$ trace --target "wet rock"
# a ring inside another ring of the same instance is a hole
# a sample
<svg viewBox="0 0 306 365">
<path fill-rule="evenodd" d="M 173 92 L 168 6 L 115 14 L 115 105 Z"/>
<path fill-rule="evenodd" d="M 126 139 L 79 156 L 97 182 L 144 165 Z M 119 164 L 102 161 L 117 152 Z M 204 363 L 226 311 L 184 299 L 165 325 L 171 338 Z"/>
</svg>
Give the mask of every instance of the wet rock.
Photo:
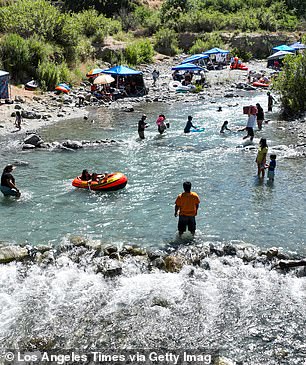
<svg viewBox="0 0 306 365">
<path fill-rule="evenodd" d="M 19 110 L 23 109 L 22 108 L 19 104 L 16 104 L 14 107 L 14 109 Z M 15 115 L 16 115 L 16 114 L 15 113 Z"/>
<path fill-rule="evenodd" d="M 199 266 L 201 268 L 205 270 L 209 270 L 211 269 L 210 266 L 209 262 L 206 260 L 201 260 Z"/>
<path fill-rule="evenodd" d="M 34 337 L 36 338 L 31 338 L 28 342 L 27 341 L 23 347 L 24 348 L 31 350 L 36 350 L 45 351 L 53 349 L 55 344 L 55 340 L 51 338 L 45 337 Z"/>
<path fill-rule="evenodd" d="M 164 262 L 165 260 L 165 268 L 167 272 L 178 272 L 182 269 L 183 265 L 183 261 L 180 257 L 174 256 L 168 255 L 170 256 L 165 257 Z"/>
<path fill-rule="evenodd" d="M 72 245 L 77 247 L 82 246 L 86 246 L 87 242 L 87 239 L 83 237 L 79 236 L 71 236 L 69 240 Z"/>
<path fill-rule="evenodd" d="M 81 142 L 77 141 L 75 141 L 67 140 L 63 142 L 62 145 L 63 146 L 70 149 L 78 149 L 83 148 L 83 146 Z"/>
<path fill-rule="evenodd" d="M 17 260 L 21 260 L 29 256 L 29 254 L 27 248 L 18 246 L 6 246 L 0 248 L 0 263 L 6 263 Z"/>
<path fill-rule="evenodd" d="M 214 365 L 235 365 L 235 363 L 231 360 L 225 357 L 220 357 L 216 359 L 214 363 Z"/>
<path fill-rule="evenodd" d="M 107 256 L 110 256 L 111 254 L 119 252 L 118 251 L 118 247 L 113 245 L 109 245 L 105 247 L 104 246 L 103 252 L 104 250 L 104 254 Z"/>
<path fill-rule="evenodd" d="M 139 256 L 143 256 L 146 255 L 146 250 L 137 246 L 135 246 L 125 245 L 121 251 L 120 254 L 124 256 L 125 255 Z"/>
<path fill-rule="evenodd" d="M 269 249 L 266 253 L 267 258 L 270 260 L 276 257 L 277 257 L 278 253 L 278 249 L 274 247 L 273 247 Z"/>
<path fill-rule="evenodd" d="M 102 274 L 106 277 L 114 277 L 122 274 L 122 265 L 117 260 L 113 260 L 109 259 L 106 261 L 104 260 L 97 264 L 97 273 L 104 273 Z"/>
<path fill-rule="evenodd" d="M 52 249 L 52 247 L 51 246 L 42 244 L 42 245 L 35 246 L 35 249 L 39 252 L 43 253 Z"/>
<path fill-rule="evenodd" d="M 36 147 L 34 145 L 28 144 L 23 144 L 22 149 L 25 150 L 35 149 Z"/>
<path fill-rule="evenodd" d="M 170 303 L 167 299 L 158 297 L 154 297 L 152 301 L 152 306 L 158 306 L 166 308 L 170 306 Z"/>
<path fill-rule="evenodd" d="M 224 255 L 224 253 L 221 247 L 213 246 L 215 245 L 211 244 L 209 245 L 210 249 L 210 253 L 213 254 L 217 255 L 216 256 L 220 257 Z"/>
<path fill-rule="evenodd" d="M 229 245 L 224 245 L 223 250 L 225 255 L 235 256 L 237 252 L 236 246 L 235 248 L 233 245 L 227 244 Z"/>
<path fill-rule="evenodd" d="M 151 265 L 151 267 L 155 267 L 161 270 L 165 270 L 166 268 L 166 264 L 164 260 L 162 259 L 164 258 L 159 257 L 152 260 Z"/>
<path fill-rule="evenodd" d="M 100 251 L 101 249 L 101 242 L 97 240 L 90 240 L 85 243 L 85 247 L 89 249 L 90 250 Z"/>
<path fill-rule="evenodd" d="M 150 250 L 148 251 L 147 252 L 148 258 L 153 261 L 154 260 L 160 257 L 163 257 L 164 255 L 164 253 L 160 250 L 153 250 L 155 251 Z"/>
<path fill-rule="evenodd" d="M 32 145 L 36 147 L 40 146 L 44 141 L 41 138 L 41 137 L 36 134 L 31 134 L 25 138 L 24 141 L 24 145 Z"/>
</svg>

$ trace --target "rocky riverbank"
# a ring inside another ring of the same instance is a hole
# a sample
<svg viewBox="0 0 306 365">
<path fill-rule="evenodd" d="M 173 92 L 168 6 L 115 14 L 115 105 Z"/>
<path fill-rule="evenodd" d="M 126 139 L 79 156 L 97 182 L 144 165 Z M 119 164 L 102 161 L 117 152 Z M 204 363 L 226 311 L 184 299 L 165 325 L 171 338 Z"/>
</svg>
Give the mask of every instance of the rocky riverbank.
<svg viewBox="0 0 306 365">
<path fill-rule="evenodd" d="M 36 264 L 43 268 L 51 265 L 60 266 L 72 264 L 76 264 L 81 268 L 100 274 L 105 277 L 112 277 L 120 275 L 129 276 L 131 272 L 136 273 L 153 273 L 157 271 L 175 273 L 187 267 L 189 271 L 189 275 L 193 275 L 193 266 L 206 270 L 211 270 L 210 260 L 219 260 L 222 265 L 231 266 L 250 265 L 255 268 L 264 268 L 268 270 L 276 270 L 282 273 L 286 273 L 290 271 L 298 277 L 306 276 L 306 260 L 298 254 L 284 252 L 280 249 L 273 247 L 267 250 L 262 250 L 254 246 L 237 243 L 222 244 L 210 243 L 193 245 L 179 244 L 170 244 L 163 249 L 153 250 L 133 245 L 127 245 L 119 246 L 79 236 L 71 236 L 63 243 L 55 246 L 45 245 L 32 246 L 28 245 L 22 246 L 0 245 L 0 264 L 4 264 L 19 260 L 26 268 Z"/>
<path fill-rule="evenodd" d="M 145 84 L 149 91 L 147 95 L 140 97 L 119 99 L 112 102 L 107 102 L 94 98 L 89 91 L 89 85 L 85 83 L 73 89 L 69 95 L 56 95 L 51 92 L 39 95 L 17 88 L 12 88 L 12 104 L 1 104 L 0 111 L 0 136 L 10 136 L 15 140 L 24 140 L 25 135 L 38 131 L 42 127 L 69 119 L 80 118 L 90 119 L 90 107 L 97 108 L 108 108 L 120 110 L 127 112 L 133 112 L 135 107 L 143 103 L 168 103 L 204 101 L 206 103 L 214 103 L 223 98 L 223 103 L 230 107 L 238 105 L 252 87 L 247 84 L 247 71 L 225 69 L 206 72 L 206 85 L 201 92 L 193 93 L 178 93 L 168 88 L 172 80 L 170 67 L 181 62 L 183 56 L 173 58 L 165 57 L 154 65 L 145 65 L 141 67 L 144 75 Z M 278 121 L 278 128 L 286 128 L 292 136 L 293 145 L 297 150 L 297 156 L 306 157 L 306 125 L 305 118 L 302 119 L 290 122 Z M 255 73 L 270 75 L 272 70 L 266 68 L 266 62 L 255 60 L 246 65 Z M 23 120 L 20 132 L 14 126 L 15 114 L 18 109 L 22 114 Z M 159 71 L 160 77 L 154 87 L 151 74 L 154 68 Z M 85 99 L 84 106 L 78 107 L 78 97 L 81 93 Z M 59 147 L 56 141 L 54 146 L 50 145 L 50 148 Z M 267 90 L 258 90 L 264 94 Z M 32 148 L 30 143 L 27 148 Z"/>
</svg>

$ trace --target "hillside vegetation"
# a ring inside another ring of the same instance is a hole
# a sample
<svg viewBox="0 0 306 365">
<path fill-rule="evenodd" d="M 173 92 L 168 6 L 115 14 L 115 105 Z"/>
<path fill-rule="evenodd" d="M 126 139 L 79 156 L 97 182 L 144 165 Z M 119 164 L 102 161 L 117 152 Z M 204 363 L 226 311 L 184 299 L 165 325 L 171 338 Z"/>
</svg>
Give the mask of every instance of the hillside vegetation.
<svg viewBox="0 0 306 365">
<path fill-rule="evenodd" d="M 169 55 L 174 55 L 179 52 L 178 34 L 186 32 L 197 33 L 195 39 L 188 47 L 190 52 L 200 52 L 212 46 L 222 46 L 220 31 L 235 32 L 249 32 L 300 31 L 304 29 L 306 14 L 306 2 L 302 0 L 275 1 L 271 0 L 167 0 L 161 3 L 157 1 L 140 3 L 129 0 L 66 0 L 58 1 L 36 0 L 0 1 L 0 58 L 1 68 L 9 71 L 16 82 L 25 82 L 32 78 L 39 79 L 44 88 L 52 88 L 60 81 L 77 82 L 83 77 L 78 67 L 80 63 L 86 63 L 88 68 L 96 66 L 96 51 L 102 47 L 106 38 L 110 36 L 127 43 L 126 47 L 120 51 L 108 53 L 102 60 L 113 63 L 122 62 L 132 65 L 151 62 L 155 51 Z"/>
</svg>

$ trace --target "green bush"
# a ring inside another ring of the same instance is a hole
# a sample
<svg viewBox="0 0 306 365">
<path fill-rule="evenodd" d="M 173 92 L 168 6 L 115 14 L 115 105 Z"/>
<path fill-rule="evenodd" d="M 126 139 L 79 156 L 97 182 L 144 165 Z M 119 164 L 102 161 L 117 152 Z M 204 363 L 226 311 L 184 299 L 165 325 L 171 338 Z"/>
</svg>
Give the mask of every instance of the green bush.
<svg viewBox="0 0 306 365">
<path fill-rule="evenodd" d="M 177 23 L 176 28 L 179 31 L 202 32 L 210 32 L 222 29 L 224 25 L 224 16 L 221 12 L 205 11 L 207 12 L 199 11 L 191 12 L 182 14 Z"/>
<path fill-rule="evenodd" d="M 149 40 L 138 40 L 127 46 L 126 50 L 125 48 L 124 56 L 128 64 L 135 65 L 137 65 L 143 63 L 151 63 L 153 59 L 154 52 L 153 47 Z"/>
<path fill-rule="evenodd" d="M 178 42 L 177 35 L 173 30 L 169 29 L 160 29 L 155 35 L 155 47 L 154 45 L 155 50 L 159 52 L 167 55 L 172 56 L 176 55 L 180 51 L 178 47 Z"/>
<path fill-rule="evenodd" d="M 196 40 L 192 47 L 189 49 L 190 54 L 194 54 L 201 53 L 216 46 L 220 48 L 223 48 L 224 46 L 223 42 L 219 34 L 215 33 L 210 33 L 212 34 L 207 34 L 201 38 Z"/>
<path fill-rule="evenodd" d="M 0 47 L 0 51 L 1 59 L 3 67 L 6 71 L 10 72 L 11 76 L 14 80 L 19 81 L 23 80 L 26 75 L 26 71 L 27 67 L 31 62 L 31 58 L 33 56 L 29 53 L 29 49 L 27 41 L 17 34 L 9 34 L 4 36 L 1 40 Z"/>
<path fill-rule="evenodd" d="M 241 60 L 245 62 L 250 60 L 253 56 L 251 52 L 244 51 L 246 50 L 242 48 L 233 48 L 230 53 L 237 57 L 241 59 Z"/>
<path fill-rule="evenodd" d="M 302 113 L 306 111 L 306 90 L 305 86 L 306 82 L 306 59 L 305 54 L 300 54 L 296 56 L 287 55 L 283 61 L 283 67 L 282 71 L 276 80 L 273 84 L 273 87 L 280 92 L 281 98 L 280 97 L 284 116 L 288 117 L 292 117 L 298 114 Z"/>
<path fill-rule="evenodd" d="M 48 62 L 43 62 L 39 64 L 37 71 L 37 77 L 41 85 L 42 89 L 47 90 L 53 90 L 58 83 L 63 82 L 70 82 L 71 77 L 70 76 L 70 72 L 66 63 L 57 64 L 47 61 Z"/>
</svg>

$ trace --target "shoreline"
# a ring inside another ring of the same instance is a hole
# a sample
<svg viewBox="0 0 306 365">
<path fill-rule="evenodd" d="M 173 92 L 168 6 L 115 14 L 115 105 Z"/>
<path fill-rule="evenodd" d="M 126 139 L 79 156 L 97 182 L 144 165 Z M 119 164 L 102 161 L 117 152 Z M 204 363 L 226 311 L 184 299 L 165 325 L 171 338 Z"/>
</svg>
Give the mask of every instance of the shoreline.
<svg viewBox="0 0 306 365">
<path fill-rule="evenodd" d="M 178 102 L 192 102 L 203 100 L 207 103 L 217 103 L 217 99 L 224 99 L 223 103 L 231 106 L 240 102 L 242 98 L 237 99 L 236 96 L 243 96 L 239 84 L 246 85 L 248 71 L 238 70 L 230 70 L 228 67 L 222 70 L 209 71 L 206 75 L 208 86 L 198 93 L 179 93 L 169 90 L 169 84 L 172 80 L 172 75 L 171 67 L 182 60 L 182 56 L 171 59 L 167 59 L 157 63 L 140 67 L 143 73 L 146 86 L 149 90 L 148 94 L 142 97 L 125 98 L 108 103 L 95 100 L 90 102 L 90 94 L 84 86 L 74 87 L 69 95 L 55 95 L 53 91 L 39 95 L 35 92 L 25 90 L 14 86 L 10 86 L 12 104 L 0 103 L 0 139 L 9 137 L 10 140 L 14 139 L 22 142 L 28 133 L 38 133 L 41 128 L 76 118 L 88 118 L 93 108 L 103 108 L 119 110 L 127 112 L 134 112 L 134 106 L 140 107 L 146 103 L 163 103 L 174 104 Z M 285 128 L 292 135 L 291 139 L 294 147 L 298 150 L 300 156 L 306 157 L 306 119 L 304 120 L 286 121 L 276 120 L 280 129 Z M 272 70 L 267 68 L 265 61 L 254 60 L 246 64 L 250 70 L 260 73 L 270 74 Z M 22 111 L 32 118 L 23 118 L 20 132 L 14 126 L 15 117 L 11 115 L 18 110 Z M 87 94 L 88 99 L 83 107 L 77 107 L 79 93 Z M 160 72 L 160 77 L 154 87 L 151 74 L 154 68 Z M 267 92 L 266 88 L 257 92 Z M 245 94 L 248 90 L 242 90 Z"/>
</svg>

